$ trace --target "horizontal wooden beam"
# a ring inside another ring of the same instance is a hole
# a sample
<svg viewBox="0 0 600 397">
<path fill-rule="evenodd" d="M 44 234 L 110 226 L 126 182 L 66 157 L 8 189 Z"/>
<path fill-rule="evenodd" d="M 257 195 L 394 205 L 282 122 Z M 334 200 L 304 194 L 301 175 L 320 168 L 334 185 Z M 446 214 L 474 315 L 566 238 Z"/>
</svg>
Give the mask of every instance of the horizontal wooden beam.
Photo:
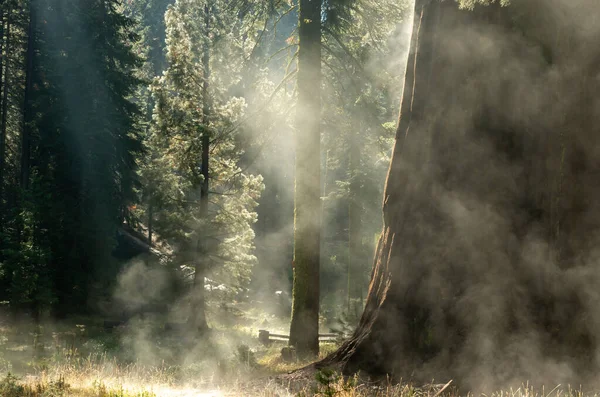
<svg viewBox="0 0 600 397">
<path fill-rule="evenodd" d="M 259 330 L 259 338 L 261 341 L 289 339 L 289 335 L 279 334 L 272 333 L 267 330 Z M 340 337 L 339 336 L 338 334 L 330 333 L 326 333 L 324 334 L 319 334 L 318 338 L 324 339 L 328 339 Z"/>
</svg>

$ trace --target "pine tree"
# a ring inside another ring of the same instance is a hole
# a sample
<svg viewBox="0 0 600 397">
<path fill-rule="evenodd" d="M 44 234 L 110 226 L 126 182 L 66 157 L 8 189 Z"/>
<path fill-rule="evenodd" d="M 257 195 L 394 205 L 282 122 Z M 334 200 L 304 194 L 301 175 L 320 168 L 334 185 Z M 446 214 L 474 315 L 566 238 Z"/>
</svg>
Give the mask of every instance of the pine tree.
<svg viewBox="0 0 600 397">
<path fill-rule="evenodd" d="M 251 226 L 256 220 L 255 208 L 262 189 L 262 178 L 247 173 L 239 167 L 238 162 L 243 150 L 235 140 L 246 105 L 243 99 L 229 95 L 233 86 L 238 83 L 244 53 L 233 32 L 241 22 L 236 13 L 219 0 L 178 0 L 166 13 L 168 66 L 163 76 L 155 80 L 152 88 L 155 102 L 154 123 L 149 143 L 153 160 L 145 165 L 142 174 L 145 181 L 161 188 L 152 190 L 154 225 L 156 233 L 176 248 L 177 254 L 173 260 L 191 271 L 195 280 L 190 298 L 192 302 L 188 319 L 199 330 L 206 329 L 205 306 L 205 277 L 211 274 L 230 285 L 237 286 L 246 281 L 255 258 L 252 253 L 254 235 Z M 160 175 L 158 181 L 149 177 Z"/>
<path fill-rule="evenodd" d="M 19 12 L 19 10 L 28 7 L 26 2 L 13 0 L 3 2 L 0 6 L 2 13 L 2 36 L 0 40 L 2 44 L 2 77 L 0 101 L 0 246 L 0 282 L 2 286 L 3 298 L 9 300 L 12 280 L 12 273 L 15 267 L 14 257 L 17 252 L 16 220 L 20 210 L 17 205 L 19 162 L 19 147 L 18 138 L 22 130 L 23 114 L 23 94 L 24 76 L 23 72 L 25 48 L 27 36 L 28 16 L 26 12 Z"/>
<path fill-rule="evenodd" d="M 118 272 L 117 264 L 111 257 L 117 229 L 122 221 L 127 203 L 133 199 L 133 189 L 136 183 L 136 157 L 140 151 L 137 122 L 139 110 L 129 99 L 139 82 L 133 73 L 140 64 L 130 47 L 137 38 L 132 32 L 132 21 L 122 15 L 118 0 L 91 0 L 82 2 L 34 0 L 21 5 L 28 11 L 16 24 L 16 36 L 14 57 L 23 68 L 13 72 L 11 77 L 18 83 L 10 87 L 9 98 L 14 105 L 8 110 L 18 122 L 19 129 L 8 134 L 13 151 L 20 154 L 19 162 L 12 159 L 14 178 L 11 189 L 10 233 L 4 232 L 5 250 L 4 280 L 9 287 L 11 305 L 28 305 L 35 314 L 52 307 L 62 314 L 88 308 L 74 302 L 86 302 L 91 295 L 97 298 L 107 293 Z"/>
</svg>

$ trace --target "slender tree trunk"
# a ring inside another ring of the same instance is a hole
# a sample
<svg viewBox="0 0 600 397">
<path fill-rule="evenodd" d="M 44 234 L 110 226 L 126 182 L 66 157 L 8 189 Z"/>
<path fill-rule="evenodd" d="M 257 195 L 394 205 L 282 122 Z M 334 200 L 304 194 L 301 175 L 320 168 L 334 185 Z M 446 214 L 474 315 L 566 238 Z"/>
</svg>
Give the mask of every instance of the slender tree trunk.
<svg viewBox="0 0 600 397">
<path fill-rule="evenodd" d="M 4 207 L 4 175 L 6 160 L 6 142 L 7 126 L 8 104 L 9 61 L 8 60 L 8 47 L 10 43 L 10 37 L 11 19 L 10 8 L 6 13 L 6 29 L 4 29 L 4 11 L 0 12 L 0 58 L 3 62 L 0 62 L 0 84 L 2 84 L 1 111 L 0 138 L 0 235 L 3 227 Z M 3 38 L 6 31 L 6 39 Z"/>
<path fill-rule="evenodd" d="M 349 316 L 353 320 L 358 319 L 362 310 L 362 291 L 363 287 L 362 282 L 363 278 L 361 269 L 364 256 L 361 233 L 362 225 L 362 207 L 360 203 L 360 181 L 359 176 L 361 164 L 361 145 L 359 133 L 356 132 L 350 135 L 350 149 L 349 174 L 350 178 L 348 215 L 349 215 L 348 233 L 349 251 L 347 282 L 347 308 Z"/>
<path fill-rule="evenodd" d="M 29 188 L 31 145 L 31 130 L 33 118 L 32 99 L 33 84 L 34 62 L 35 22 L 36 22 L 35 5 L 35 0 L 30 0 L 29 7 L 29 20 L 27 36 L 26 64 L 25 75 L 25 88 L 23 106 L 23 125 L 21 139 L 21 153 L 20 186 L 23 191 Z"/>
<path fill-rule="evenodd" d="M 3 67 L 5 59 L 4 54 L 5 43 L 4 36 L 5 29 L 4 22 L 4 16 L 5 14 L 4 7 L 0 6 L 0 84 L 2 83 L 3 79 Z M 0 91 L 0 109 L 2 105 L 1 93 Z"/>
<path fill-rule="evenodd" d="M 4 7 L 0 7 L 0 85 L 1 89 L 0 98 L 0 107 L 1 111 L 0 116 L 1 120 L 0 129 L 0 262 L 4 261 L 3 260 L 5 244 L 8 240 L 4 235 L 4 230 L 6 222 L 8 209 L 12 208 L 8 196 L 5 201 L 5 193 L 4 189 L 5 181 L 6 155 L 7 151 L 6 147 L 7 135 L 7 120 L 8 108 L 7 103 L 9 62 L 8 57 L 10 41 L 10 9 L 4 9 Z M 11 284 L 10 275 L 13 272 L 7 271 L 0 281 L 7 286 Z M 6 29 L 5 26 L 5 14 L 6 16 Z"/>
<path fill-rule="evenodd" d="M 150 194 L 146 194 L 146 198 L 148 202 L 148 240 L 149 246 L 152 246 L 153 230 L 154 205 L 153 201 L 154 189 L 150 189 Z M 146 120 L 147 124 L 146 129 L 146 139 L 149 135 L 152 121 L 152 117 L 154 105 L 154 102 L 152 98 L 152 94 L 149 89 L 147 93 L 146 114 Z"/>
<path fill-rule="evenodd" d="M 153 204 L 149 204 L 148 211 L 148 243 L 150 247 L 152 246 L 153 232 L 153 215 L 154 217 L 153 210 Z"/>
<path fill-rule="evenodd" d="M 203 59 L 203 84 L 202 88 L 203 108 L 202 122 L 203 126 L 202 138 L 201 171 L 203 178 L 201 189 L 200 206 L 200 216 L 204 224 L 201 228 L 198 238 L 197 246 L 198 256 L 195 260 L 194 290 L 194 304 L 192 316 L 194 327 L 199 330 L 204 330 L 208 328 L 206 318 L 205 279 L 208 268 L 208 255 L 205 229 L 208 222 L 209 170 L 210 136 L 209 132 L 210 122 L 210 100 L 209 96 L 210 60 L 210 43 L 209 35 L 211 27 L 210 24 L 210 15 L 211 9 L 209 1 L 206 1 L 204 11 L 204 20 L 206 35 L 204 46 Z"/>
<path fill-rule="evenodd" d="M 319 350 L 318 334 L 320 266 L 321 207 L 320 202 L 320 92 L 321 70 L 321 0 L 299 0 L 299 31 L 298 74 L 297 78 L 298 96 L 296 134 L 296 149 L 294 259 L 293 301 L 290 333 L 290 345 L 295 347 L 299 356 L 317 355 Z"/>
</svg>

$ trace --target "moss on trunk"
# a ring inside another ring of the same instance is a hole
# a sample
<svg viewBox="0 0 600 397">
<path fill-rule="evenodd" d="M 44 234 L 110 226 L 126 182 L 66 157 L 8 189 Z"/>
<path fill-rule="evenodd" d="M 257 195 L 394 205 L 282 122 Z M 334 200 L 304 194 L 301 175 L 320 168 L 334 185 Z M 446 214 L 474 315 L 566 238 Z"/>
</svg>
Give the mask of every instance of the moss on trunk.
<svg viewBox="0 0 600 397">
<path fill-rule="evenodd" d="M 300 0 L 299 17 L 299 39 L 297 84 L 298 90 L 298 98 L 296 128 L 296 135 L 294 239 L 294 273 L 292 315 L 290 331 L 290 345 L 295 346 L 298 356 L 317 355 L 319 350 L 318 339 L 320 248 L 321 216 L 320 189 L 320 116 L 321 40 L 321 0 Z"/>
</svg>

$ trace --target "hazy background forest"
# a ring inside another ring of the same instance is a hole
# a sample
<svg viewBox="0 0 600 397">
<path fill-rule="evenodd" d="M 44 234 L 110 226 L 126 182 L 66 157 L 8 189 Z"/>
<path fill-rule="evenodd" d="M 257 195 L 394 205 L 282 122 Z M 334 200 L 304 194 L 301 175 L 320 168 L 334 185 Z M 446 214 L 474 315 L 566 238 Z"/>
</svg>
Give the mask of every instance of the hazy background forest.
<svg viewBox="0 0 600 397">
<path fill-rule="evenodd" d="M 215 388 L 246 373 L 273 373 L 299 365 L 294 357 L 282 358 L 278 342 L 265 346 L 258 340 L 258 329 L 288 335 L 292 303 L 294 227 L 295 145 L 299 8 L 295 1 L 207 0 L 103 0 L 99 1 L 7 0 L 1 1 L 0 194 L 0 373 L 51 381 L 46 393 L 71 393 L 87 388 L 100 396 L 134 382 Z M 332 335 L 322 349 L 322 356 L 355 327 L 366 296 L 374 247 L 381 229 L 381 198 L 395 130 L 409 37 L 411 4 L 394 0 L 365 0 L 358 2 L 323 2 L 320 159 L 321 262 L 319 330 Z M 5 379 L 3 393 L 18 392 L 10 376 Z M 71 384 L 70 392 L 58 390 L 57 378 Z M 318 113 L 301 116 L 319 120 Z"/>
</svg>

